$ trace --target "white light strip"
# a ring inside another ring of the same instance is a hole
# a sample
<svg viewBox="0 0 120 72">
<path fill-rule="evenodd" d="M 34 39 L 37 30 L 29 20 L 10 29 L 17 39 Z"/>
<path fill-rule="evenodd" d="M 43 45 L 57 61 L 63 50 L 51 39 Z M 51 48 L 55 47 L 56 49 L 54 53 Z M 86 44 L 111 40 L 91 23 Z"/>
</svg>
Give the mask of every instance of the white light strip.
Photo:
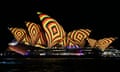
<svg viewBox="0 0 120 72">
<path fill-rule="evenodd" d="M 14 46 L 18 44 L 18 42 L 16 41 L 14 42 L 8 43 L 8 45 Z"/>
</svg>

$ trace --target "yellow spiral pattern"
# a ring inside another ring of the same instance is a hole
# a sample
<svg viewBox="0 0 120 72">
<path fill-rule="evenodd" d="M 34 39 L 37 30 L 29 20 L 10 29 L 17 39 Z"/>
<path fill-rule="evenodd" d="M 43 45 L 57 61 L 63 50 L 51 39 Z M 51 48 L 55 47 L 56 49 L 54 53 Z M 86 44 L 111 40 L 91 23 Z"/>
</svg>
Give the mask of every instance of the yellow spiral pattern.
<svg viewBox="0 0 120 72">
<path fill-rule="evenodd" d="M 62 46 L 66 45 L 65 44 L 64 39 L 65 41 L 64 36 L 65 38 L 65 33 L 62 27 L 63 26 L 60 26 L 58 22 L 54 19 L 49 16 L 44 14 L 40 14 L 39 16 L 41 21 L 42 21 L 42 25 L 45 31 L 46 38 L 48 43 L 48 47 L 51 47 L 49 48 L 53 47 L 57 44 L 64 44 Z"/>
<path fill-rule="evenodd" d="M 87 29 L 81 29 L 77 30 L 73 30 L 73 31 L 68 33 L 68 37 L 72 39 L 74 41 L 81 46 L 81 44 L 84 44 L 82 43 L 90 34 L 91 30 Z"/>
<path fill-rule="evenodd" d="M 46 43 L 44 31 L 43 32 L 40 26 L 41 25 L 36 24 L 32 22 L 27 22 L 26 25 L 28 29 L 29 34 L 31 38 L 32 44 L 33 46 L 37 46 L 46 45 Z"/>
<path fill-rule="evenodd" d="M 114 41 L 115 41 L 116 38 L 112 37 L 108 37 L 110 38 L 104 38 L 97 41 L 96 46 L 97 47 L 101 49 L 103 51 L 107 48 L 108 48 L 109 45 Z"/>
<path fill-rule="evenodd" d="M 26 31 L 24 29 L 20 28 L 11 28 L 9 29 L 15 38 L 18 42 L 24 43 L 28 45 L 32 42 L 31 41 L 29 35 L 27 35 Z"/>
</svg>

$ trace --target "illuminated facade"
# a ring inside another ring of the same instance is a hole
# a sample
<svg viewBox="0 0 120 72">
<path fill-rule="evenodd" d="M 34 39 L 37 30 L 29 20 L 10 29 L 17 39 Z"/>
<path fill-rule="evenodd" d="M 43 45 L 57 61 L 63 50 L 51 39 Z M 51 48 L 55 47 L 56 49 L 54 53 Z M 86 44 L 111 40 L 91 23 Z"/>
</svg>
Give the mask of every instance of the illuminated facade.
<svg viewBox="0 0 120 72">
<path fill-rule="evenodd" d="M 63 27 L 54 19 L 48 15 L 40 12 L 37 12 L 39 18 L 41 22 L 41 26 L 40 24 L 37 24 L 33 22 L 26 22 L 26 24 L 27 30 L 26 30 L 22 28 L 9 28 L 9 29 L 14 36 L 14 37 L 18 43 L 25 44 L 25 45 L 37 47 L 45 49 L 48 48 L 66 48 L 70 49 L 75 48 L 85 48 L 86 41 L 87 41 L 91 49 L 92 48 L 98 48 L 102 51 L 103 51 L 109 47 L 112 42 L 116 40 L 116 38 L 114 37 L 105 38 L 97 40 L 93 39 L 89 37 L 91 32 L 91 30 L 86 28 L 87 29 L 82 29 L 74 30 L 70 32 L 67 33 L 65 32 Z M 13 51 L 16 51 L 10 47 L 9 49 Z"/>
</svg>

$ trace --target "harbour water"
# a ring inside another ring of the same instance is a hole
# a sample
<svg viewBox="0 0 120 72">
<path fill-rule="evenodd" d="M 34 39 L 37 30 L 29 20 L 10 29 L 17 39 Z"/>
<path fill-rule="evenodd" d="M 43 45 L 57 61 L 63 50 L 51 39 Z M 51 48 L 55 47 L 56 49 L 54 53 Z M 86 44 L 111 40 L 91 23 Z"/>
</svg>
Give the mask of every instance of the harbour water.
<svg viewBox="0 0 120 72">
<path fill-rule="evenodd" d="M 89 72 L 87 71 L 91 72 L 104 71 L 108 71 L 112 69 L 115 72 L 120 69 L 117 69 L 117 65 L 119 68 L 120 63 L 120 59 L 118 58 L 76 58 L 72 57 L 70 58 L 4 58 L 0 60 L 0 72 L 70 72 L 68 71 L 73 72 L 87 72 L 85 71 Z"/>
</svg>

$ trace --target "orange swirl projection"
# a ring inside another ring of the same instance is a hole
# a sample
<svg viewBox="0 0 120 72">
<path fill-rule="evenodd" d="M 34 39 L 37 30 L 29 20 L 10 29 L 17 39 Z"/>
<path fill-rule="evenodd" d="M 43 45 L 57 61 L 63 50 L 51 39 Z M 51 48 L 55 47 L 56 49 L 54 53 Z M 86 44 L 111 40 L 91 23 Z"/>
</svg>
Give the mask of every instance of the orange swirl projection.
<svg viewBox="0 0 120 72">
<path fill-rule="evenodd" d="M 80 47 L 76 42 L 72 40 L 68 37 L 67 40 L 67 48 L 80 48 Z"/>
<path fill-rule="evenodd" d="M 81 29 L 79 30 L 75 30 L 71 32 L 68 33 L 68 37 L 69 37 L 74 41 L 81 46 L 84 46 L 81 44 L 85 44 L 83 43 L 85 39 L 89 36 L 91 31 L 88 29 Z"/>
<path fill-rule="evenodd" d="M 27 45 L 31 45 L 37 47 L 46 49 L 44 48 L 59 47 L 61 48 L 62 47 L 66 48 L 64 47 L 73 48 L 84 48 L 86 44 L 86 40 L 87 40 L 90 47 L 95 48 L 99 48 L 103 51 L 115 40 L 117 39 L 113 37 L 112 37 L 100 39 L 101 40 L 97 40 L 90 38 L 89 37 L 89 36 L 91 32 L 92 31 L 88 29 L 84 29 L 74 30 L 72 31 L 67 34 L 64 30 L 63 28 L 57 21 L 46 14 L 40 13 L 42 12 L 37 12 L 37 13 L 39 16 L 39 18 L 42 24 L 41 26 L 38 24 L 31 22 L 26 22 L 26 27 L 28 28 L 27 31 L 25 29 L 19 28 L 11 28 L 9 29 L 17 41 L 17 42 L 26 44 Z M 19 53 L 22 54 L 26 53 L 25 52 L 21 50 L 20 53 L 18 48 L 17 50 L 13 48 L 10 49 Z"/>
<path fill-rule="evenodd" d="M 112 37 L 108 37 L 110 38 L 104 38 L 97 41 L 96 46 L 97 47 L 101 49 L 103 51 L 107 48 L 108 48 L 109 45 L 114 41 L 115 41 L 116 38 Z"/>
<path fill-rule="evenodd" d="M 44 33 L 41 28 L 40 25 L 36 24 L 32 22 L 27 22 L 26 25 L 28 29 L 29 34 L 31 38 L 32 44 L 33 46 L 42 47 L 42 45 L 46 45 L 46 42 Z"/>
<path fill-rule="evenodd" d="M 67 40 L 66 42 L 67 36 L 66 38 L 66 33 L 61 25 L 61 31 L 63 35 L 63 38 L 60 42 L 60 44 L 64 47 L 68 46 L 67 45 Z"/>
<path fill-rule="evenodd" d="M 29 37 L 24 29 L 20 28 L 11 28 L 9 29 L 14 36 L 17 41 L 23 43 L 28 44 L 26 45 L 30 45 L 30 41 L 31 43 L 30 38 L 31 37 Z"/>
<path fill-rule="evenodd" d="M 40 20 L 42 21 L 42 25 L 45 31 L 46 39 L 47 37 L 48 47 L 52 48 L 50 47 L 52 47 L 56 45 L 57 44 L 61 44 L 61 41 L 64 41 L 65 33 L 62 27 L 63 26 L 60 26 L 58 22 L 54 19 L 47 15 L 41 13 L 40 15 L 39 13 Z M 64 43 L 63 42 L 63 44 L 64 44 Z"/>
</svg>

